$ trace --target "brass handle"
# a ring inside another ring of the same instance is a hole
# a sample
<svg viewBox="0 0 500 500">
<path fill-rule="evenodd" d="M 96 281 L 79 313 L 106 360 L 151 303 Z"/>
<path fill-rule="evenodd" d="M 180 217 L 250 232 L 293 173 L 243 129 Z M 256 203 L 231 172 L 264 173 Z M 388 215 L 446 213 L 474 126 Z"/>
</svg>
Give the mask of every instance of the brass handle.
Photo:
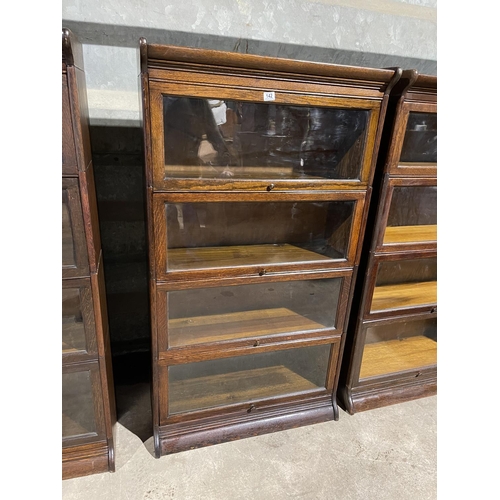
<svg viewBox="0 0 500 500">
<path fill-rule="evenodd" d="M 430 312 L 432 313 L 436 313 L 437 311 L 437 307 L 433 307 Z"/>
<path fill-rule="evenodd" d="M 252 410 L 256 409 L 255 405 L 253 404 L 251 404 L 247 411 L 249 414 Z"/>
<path fill-rule="evenodd" d="M 253 345 L 255 347 L 259 346 L 260 344 L 259 340 L 256 340 Z"/>
<path fill-rule="evenodd" d="M 270 190 L 274 189 L 275 185 L 273 184 L 269 184 L 271 185 L 268 185 L 266 189 L 268 190 L 266 191 L 272 191 Z"/>
<path fill-rule="evenodd" d="M 263 269 L 259 271 L 259 276 L 262 276 L 266 274 L 266 271 L 267 270 Z"/>
</svg>

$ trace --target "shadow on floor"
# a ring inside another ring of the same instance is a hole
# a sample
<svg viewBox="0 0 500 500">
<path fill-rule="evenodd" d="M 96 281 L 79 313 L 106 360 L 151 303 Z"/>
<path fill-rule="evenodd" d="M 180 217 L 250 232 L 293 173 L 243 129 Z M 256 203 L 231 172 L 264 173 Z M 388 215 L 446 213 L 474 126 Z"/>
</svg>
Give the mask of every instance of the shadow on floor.
<svg viewBox="0 0 500 500">
<path fill-rule="evenodd" d="M 117 416 L 117 420 L 125 427 L 140 438 L 144 442 L 153 436 L 153 430 L 151 404 L 151 365 L 149 352 L 148 352 L 119 356 L 113 359 L 113 368 L 115 383 L 115 392 Z"/>
</svg>

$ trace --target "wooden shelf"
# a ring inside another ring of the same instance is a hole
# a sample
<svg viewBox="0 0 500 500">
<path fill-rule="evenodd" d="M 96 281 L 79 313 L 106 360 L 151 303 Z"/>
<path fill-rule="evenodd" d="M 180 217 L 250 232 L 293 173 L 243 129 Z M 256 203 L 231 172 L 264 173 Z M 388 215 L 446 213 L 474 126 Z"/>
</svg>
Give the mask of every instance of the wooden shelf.
<svg viewBox="0 0 500 500">
<path fill-rule="evenodd" d="M 212 247 L 199 247 L 168 249 L 167 253 L 168 261 L 167 268 L 171 271 L 226 267 L 233 267 L 291 263 L 323 262 L 332 260 L 332 258 L 288 244 L 265 244 L 261 245 L 232 246 Z"/>
<path fill-rule="evenodd" d="M 400 244 L 418 242 L 437 241 L 437 225 L 415 225 L 411 226 L 398 226 L 386 227 L 383 242 L 384 245 L 389 244 Z"/>
<path fill-rule="evenodd" d="M 169 383 L 169 414 L 182 413 L 197 410 L 240 403 L 317 389 L 318 386 L 287 368 L 283 365 L 208 376 Z"/>
<path fill-rule="evenodd" d="M 324 177 L 305 174 L 295 170 L 290 166 L 220 166 L 198 165 L 189 166 L 183 165 L 165 165 L 164 174 L 164 180 L 172 178 L 204 179 L 208 180 L 216 178 L 227 179 L 249 179 L 253 180 L 280 179 L 301 179 L 320 180 L 325 179 Z"/>
<path fill-rule="evenodd" d="M 425 281 L 427 282 L 406 283 L 394 285 L 390 285 L 375 287 L 371 307 L 371 312 L 406 308 L 411 307 L 437 303 L 437 281 Z"/>
<path fill-rule="evenodd" d="M 286 308 L 275 308 L 271 309 L 255 310 L 241 312 L 185 318 L 171 319 L 168 323 L 169 345 L 170 347 L 244 338 L 249 337 L 269 336 L 284 333 L 291 333 L 300 331 L 324 329 L 325 325 L 313 321 Z"/>
<path fill-rule="evenodd" d="M 393 340 L 365 345 L 359 379 L 373 377 L 436 365 L 437 363 L 437 342 L 423 336 L 416 336 L 398 340 Z"/>
<path fill-rule="evenodd" d="M 239 178 L 243 177 L 254 178 L 259 177 L 263 179 L 271 177 L 280 177 L 284 178 L 295 177 L 299 175 L 293 171 L 293 167 L 287 166 L 222 166 L 200 165 L 165 165 L 165 179 L 172 177 L 187 178 L 197 178 L 208 179 L 216 177 L 229 178 Z"/>
</svg>

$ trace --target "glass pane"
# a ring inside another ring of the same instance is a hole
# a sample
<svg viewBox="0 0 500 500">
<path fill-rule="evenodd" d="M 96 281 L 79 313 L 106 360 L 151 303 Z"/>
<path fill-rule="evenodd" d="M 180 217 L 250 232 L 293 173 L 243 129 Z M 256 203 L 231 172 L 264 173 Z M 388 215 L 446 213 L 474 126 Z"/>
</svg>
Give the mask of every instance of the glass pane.
<svg viewBox="0 0 500 500">
<path fill-rule="evenodd" d="M 221 359 L 171 366 L 167 370 L 169 375 L 168 401 L 170 414 L 181 413 L 209 408 L 259 400 L 317 390 L 325 387 L 330 348 L 330 344 Z"/>
<path fill-rule="evenodd" d="M 63 189 L 62 194 L 62 266 L 72 266 L 76 265 L 74 251 L 73 236 L 70 215 L 68 204 L 68 198 L 67 191 Z"/>
<path fill-rule="evenodd" d="M 172 347 L 210 342 L 326 329 L 335 327 L 338 301 L 341 290 L 341 278 L 255 284 L 175 291 L 168 292 L 168 324 L 169 346 Z"/>
<path fill-rule="evenodd" d="M 437 162 L 437 113 L 432 113 L 409 112 L 409 114 L 400 160 L 400 162 L 412 162 L 414 163 Z"/>
<path fill-rule="evenodd" d="M 385 325 L 371 326 L 365 326 L 366 338 L 359 379 L 370 378 L 392 373 L 432 366 L 437 364 L 437 318 L 425 320 L 406 320 Z"/>
<path fill-rule="evenodd" d="M 63 353 L 87 350 L 85 334 L 84 321 L 82 312 L 80 292 L 79 288 L 62 289 L 62 349 Z"/>
<path fill-rule="evenodd" d="M 321 262 L 345 259 L 351 230 L 354 202 L 329 202 L 223 203 L 190 203 L 166 204 L 168 235 L 167 266 L 169 270 L 184 270 L 289 263 Z"/>
<path fill-rule="evenodd" d="M 433 241 L 437 241 L 437 186 L 404 187 L 396 186 L 393 191 L 387 225 L 384 236 L 383 244 L 391 244 Z"/>
<path fill-rule="evenodd" d="M 66 373 L 62 375 L 62 438 L 82 435 L 96 432 L 96 427 L 90 371 L 83 371 L 81 372 Z"/>
<path fill-rule="evenodd" d="M 341 109 L 245 102 L 231 100 L 207 99 L 164 96 L 164 113 L 165 177 L 215 179 L 219 178 L 254 179 L 295 179 L 299 178 L 340 179 L 358 179 L 360 174 L 368 121 L 368 110 Z"/>
<path fill-rule="evenodd" d="M 387 310 L 401 309 L 425 305 L 431 305 L 437 303 L 437 258 L 432 258 L 415 259 L 380 262 L 371 307 L 371 312 Z"/>
</svg>

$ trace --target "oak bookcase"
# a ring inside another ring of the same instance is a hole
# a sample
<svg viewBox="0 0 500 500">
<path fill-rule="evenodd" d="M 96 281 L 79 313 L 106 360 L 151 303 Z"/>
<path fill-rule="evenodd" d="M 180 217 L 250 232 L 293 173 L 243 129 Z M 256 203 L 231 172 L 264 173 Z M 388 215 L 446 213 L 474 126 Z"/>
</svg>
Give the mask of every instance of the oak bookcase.
<svg viewBox="0 0 500 500">
<path fill-rule="evenodd" d="M 142 39 L 139 46 L 145 150 L 153 366 L 152 393 L 154 436 L 156 456 L 312 423 L 338 419 L 336 392 L 353 280 L 358 265 L 377 153 L 390 90 L 402 75 L 400 70 L 380 70 L 151 44 Z"/>
<path fill-rule="evenodd" d="M 338 394 L 341 406 L 351 413 L 435 394 L 437 390 L 437 77 L 420 75 L 414 70 L 406 70 L 392 91 L 381 148 L 379 182 L 374 182 L 374 197 L 369 216 L 365 242 L 350 320 Z"/>
<path fill-rule="evenodd" d="M 87 100 L 81 46 L 68 29 L 62 29 L 62 36 L 62 471 L 63 479 L 90 474 L 114 470 L 114 448 L 113 429 L 116 417 L 102 256 L 89 136 Z"/>
</svg>

